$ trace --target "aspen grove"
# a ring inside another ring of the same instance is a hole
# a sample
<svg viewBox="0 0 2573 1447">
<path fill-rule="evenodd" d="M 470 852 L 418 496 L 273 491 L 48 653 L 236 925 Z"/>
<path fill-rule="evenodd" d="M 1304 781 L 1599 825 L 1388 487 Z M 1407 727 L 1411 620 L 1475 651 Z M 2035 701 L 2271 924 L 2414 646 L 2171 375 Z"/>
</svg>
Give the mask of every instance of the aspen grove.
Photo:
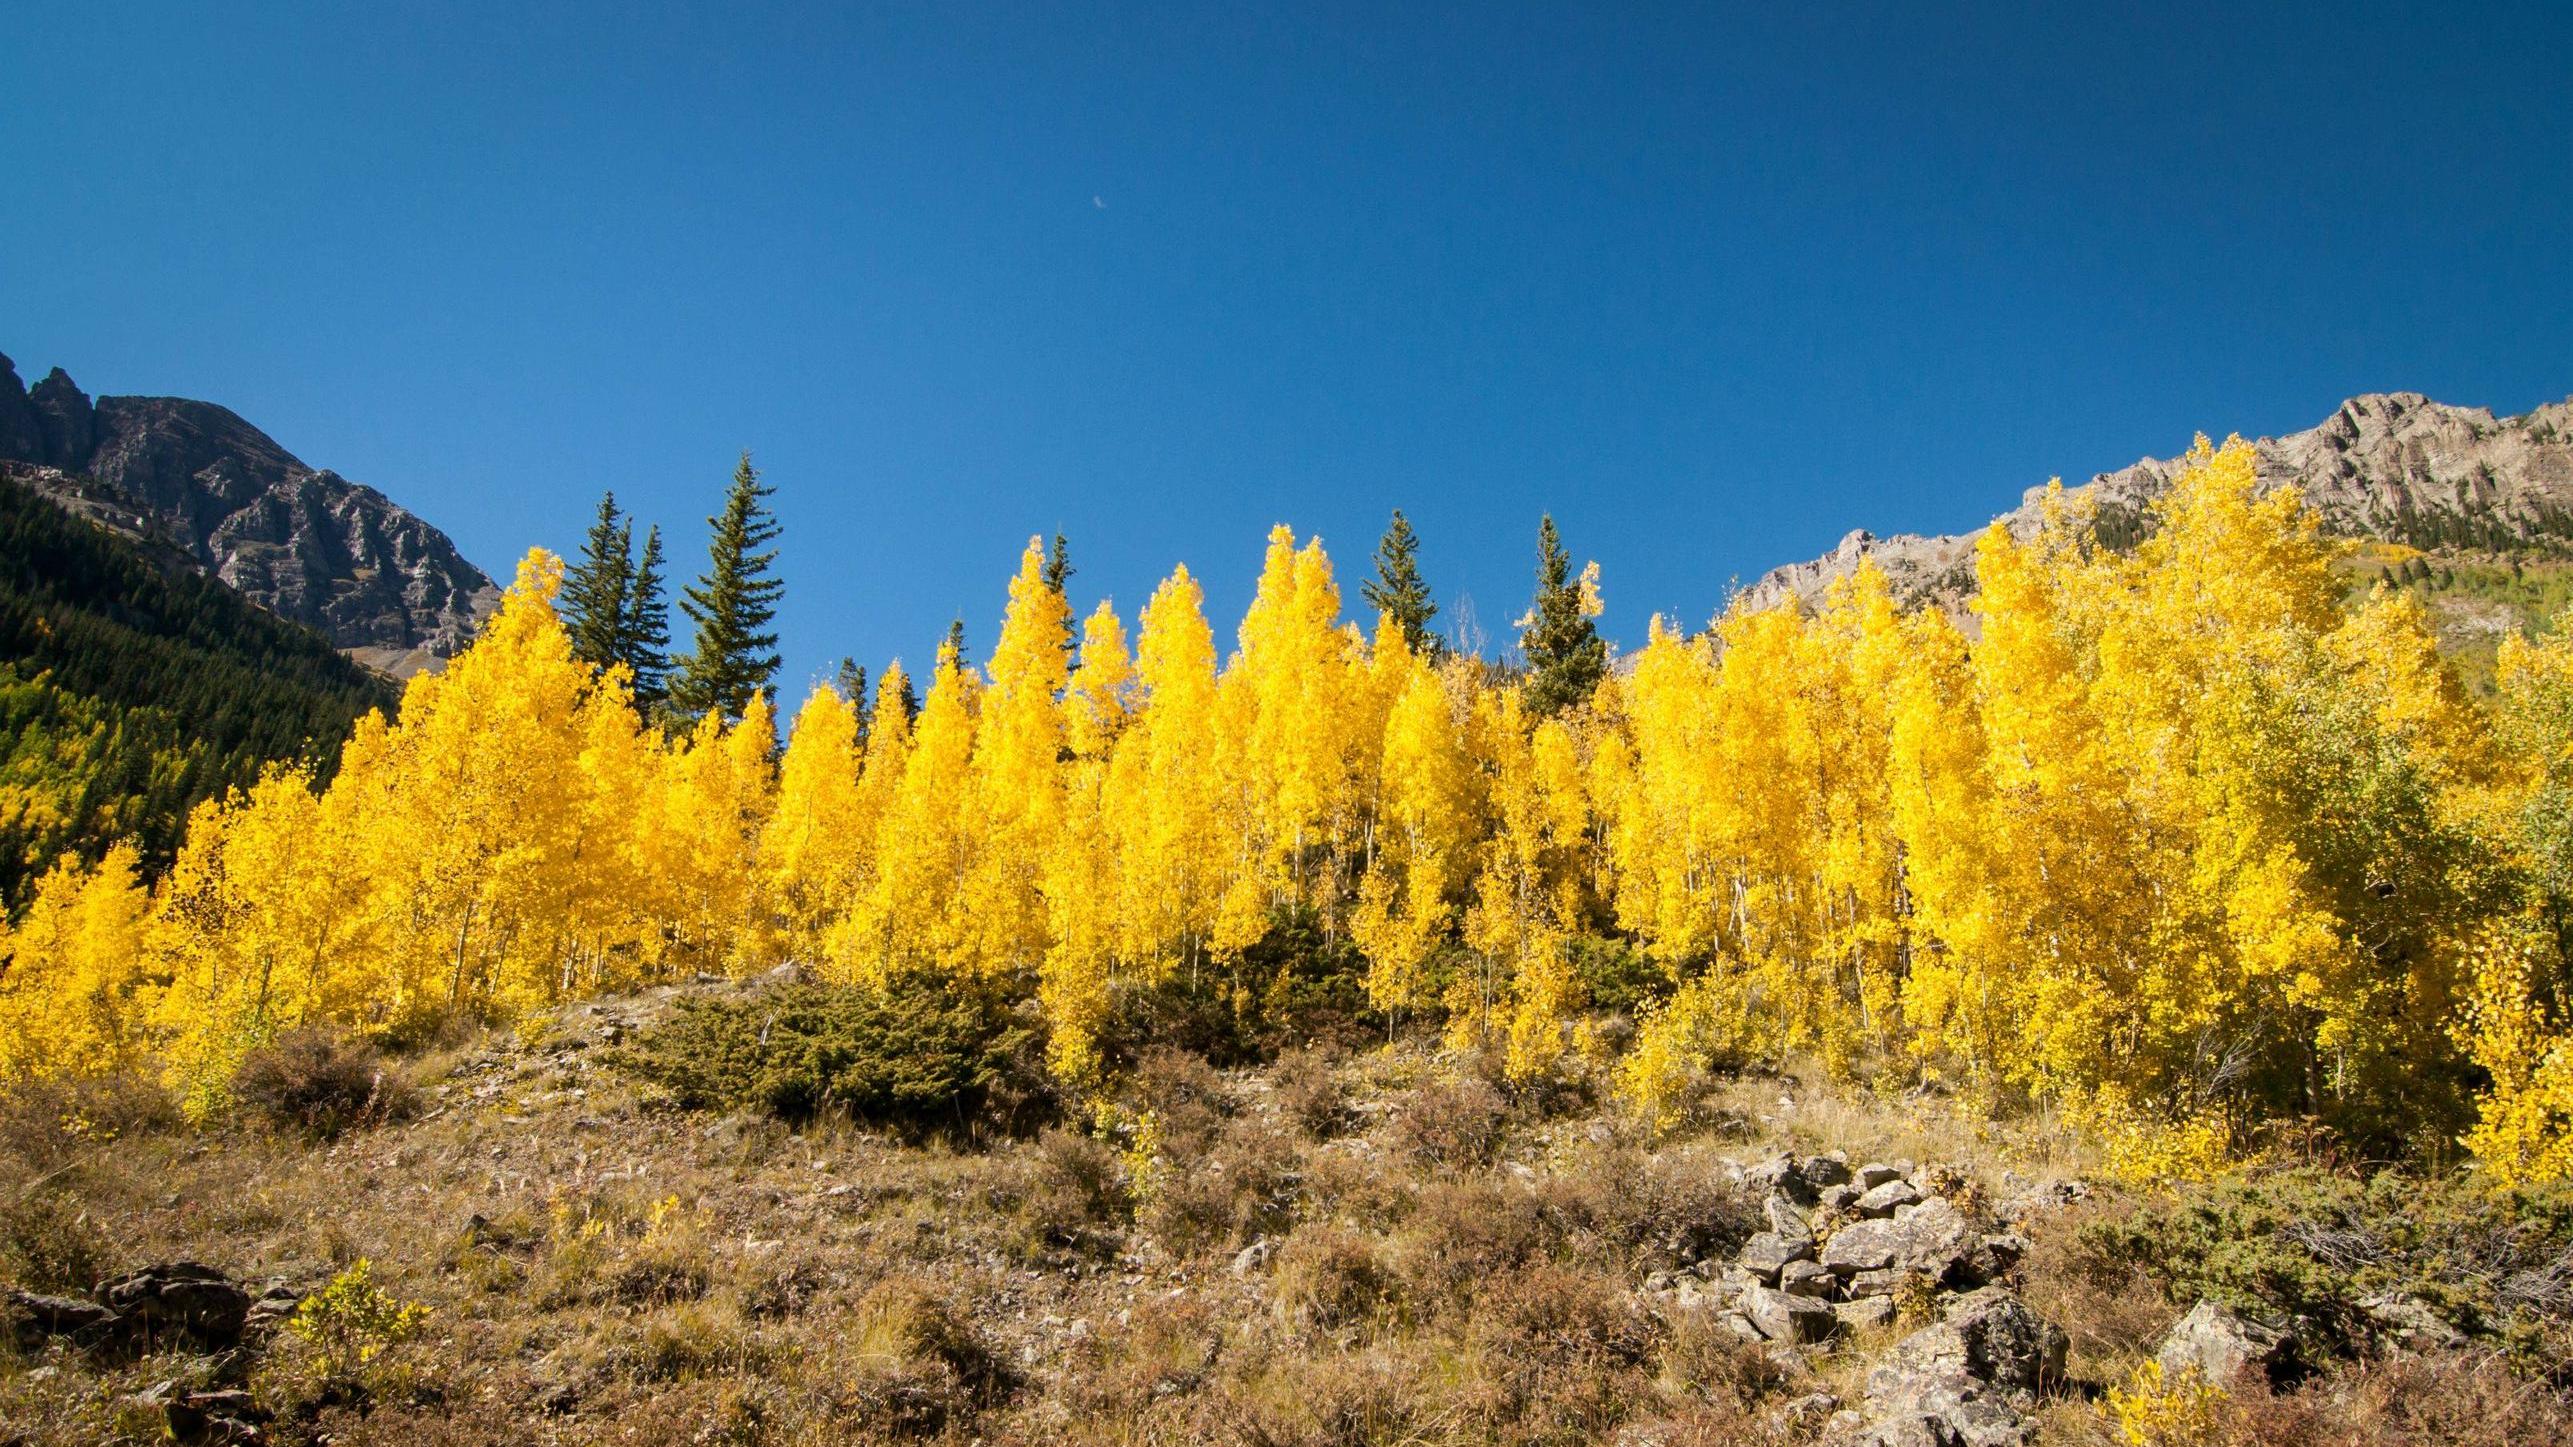
<svg viewBox="0 0 2573 1447">
<path fill-rule="evenodd" d="M 148 1064 L 200 1115 L 220 1111 L 237 1061 L 281 1032 L 315 1023 L 400 1040 L 457 1017 L 505 1022 L 577 998 L 705 971 L 752 973 L 789 961 L 859 989 L 918 976 L 1040 1004 L 1052 1071 L 1076 1099 L 1120 1068 L 1109 1030 L 1125 1000 L 1176 987 L 1256 1016 L 1281 985 L 1263 940 L 1290 926 L 1338 951 L 1379 1028 L 1430 1027 L 1524 1082 L 1595 1071 L 1644 1112 L 1667 1116 L 1712 1064 L 1797 1051 L 1849 1076 L 1899 1085 L 1934 1080 L 1995 1110 L 2050 1109 L 2099 1134 L 2139 1176 L 2205 1170 L 2282 1121 L 2324 1127 L 2363 1150 L 2437 1156 L 2460 1144 L 2503 1182 L 2572 1175 L 2573 628 L 2504 646 L 2494 700 L 2469 697 L 2404 593 L 2347 598 L 2333 543 L 2292 491 L 2259 492 L 2249 447 L 2199 445 L 2132 552 L 2101 547 L 2077 496 L 2056 491 L 2034 535 L 1984 534 L 1971 611 L 1905 610 L 1866 566 L 1818 607 L 1735 608 L 1696 634 L 1657 619 L 1646 646 L 1559 708 L 1517 671 L 1425 642 L 1417 618 L 1354 625 L 1321 544 L 1273 531 L 1255 598 L 1225 653 L 1184 566 L 1128 622 L 1104 602 L 1079 625 L 1031 540 L 985 669 L 942 649 L 924 685 L 888 666 L 869 701 L 820 686 L 798 708 L 782 749 L 766 695 L 680 730 L 639 710 L 627 669 L 580 663 L 555 608 L 563 565 L 534 551 L 474 647 L 358 728 L 326 786 L 291 768 L 195 813 L 167 878 L 147 886 L 129 849 L 53 871 L 11 933 L 0 989 L 0 1070 L 38 1077 Z M 1643 961 L 1643 984 L 1607 1008 L 1598 960 Z"/>
</svg>

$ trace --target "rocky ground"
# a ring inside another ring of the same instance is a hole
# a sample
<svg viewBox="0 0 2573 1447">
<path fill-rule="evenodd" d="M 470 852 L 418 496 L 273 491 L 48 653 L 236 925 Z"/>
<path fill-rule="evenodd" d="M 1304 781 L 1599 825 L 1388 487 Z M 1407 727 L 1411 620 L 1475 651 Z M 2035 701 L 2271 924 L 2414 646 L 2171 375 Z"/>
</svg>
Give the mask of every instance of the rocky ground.
<svg viewBox="0 0 2573 1447">
<path fill-rule="evenodd" d="M 2133 1441 L 2562 1441 L 2573 1407 L 2500 1325 L 2558 1322 L 2547 1258 L 2516 1247 L 2504 1293 L 2384 1292 L 2340 1317 L 2237 1309 L 2132 1245 L 2160 1207 L 2101 1184 L 2077 1141 L 2038 1122 L 1982 1127 L 1933 1096 L 1871 1098 L 1787 1073 L 1716 1081 L 1682 1129 L 1656 1134 L 1580 1087 L 1519 1096 L 1421 1045 L 1301 1054 L 1243 1071 L 1157 1054 L 1103 1127 L 984 1141 L 908 1141 L 851 1126 L 681 1110 L 607 1061 L 684 995 L 759 989 L 716 982 L 575 1008 L 551 1023 L 401 1063 L 418 1084 L 409 1116 L 318 1142 L 279 1130 L 186 1131 L 134 1090 L 23 1095 L 0 1122 L 0 1265 L 13 1280 L 16 1355 L 0 1373 L 0 1442 L 1489 1442 L 1994 1444 Z M 2146 1361 L 2170 1382 L 2223 1388 L 2134 1395 Z"/>
</svg>

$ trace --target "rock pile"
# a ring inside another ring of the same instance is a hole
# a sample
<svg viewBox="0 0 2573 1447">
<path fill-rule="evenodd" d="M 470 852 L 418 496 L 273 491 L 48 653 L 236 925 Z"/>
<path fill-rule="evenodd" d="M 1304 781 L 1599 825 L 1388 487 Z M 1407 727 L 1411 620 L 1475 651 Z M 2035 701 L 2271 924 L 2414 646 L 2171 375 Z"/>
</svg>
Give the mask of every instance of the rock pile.
<svg viewBox="0 0 2573 1447">
<path fill-rule="evenodd" d="M 1938 1313 L 1938 1322 L 1903 1338 L 1869 1374 L 1864 1408 L 1835 1412 L 1836 1435 L 1874 1447 L 2004 1447 L 2030 1440 L 2026 1409 L 2061 1374 L 2067 1339 L 1999 1285 L 2030 1244 L 2008 1224 L 2083 1195 L 2074 1182 L 2038 1187 L 2015 1194 L 1995 1219 L 1954 1171 L 1904 1162 L 1851 1163 L 1838 1151 L 1803 1157 L 1779 1155 L 1741 1169 L 1741 1184 L 1762 1195 L 1762 1224 L 1727 1264 L 1647 1282 L 1680 1309 L 1714 1310 L 1745 1340 L 1819 1350 L 1853 1333 L 1889 1328 L 1905 1313 Z"/>
<path fill-rule="evenodd" d="M 134 1407 L 159 1414 L 167 1439 L 187 1443 L 250 1443 L 263 1440 L 262 1414 L 240 1383 L 247 1379 L 252 1348 L 291 1318 L 303 1296 L 278 1282 L 257 1293 L 213 1267 L 192 1261 L 155 1264 L 100 1283 L 87 1298 L 43 1295 L 11 1289 L 2 1294 L 22 1346 L 32 1350 L 55 1338 L 84 1349 L 142 1354 L 189 1347 L 203 1352 L 188 1386 L 178 1378 L 164 1380 L 126 1400 Z"/>
<path fill-rule="evenodd" d="M 1869 1162 L 1852 1169 L 1842 1152 L 1799 1158 L 1781 1155 L 1744 1169 L 1743 1185 L 1764 1192 L 1764 1225 L 1715 1277 L 1718 1302 L 1728 1309 L 1728 1321 L 1746 1337 L 1799 1344 L 1826 1342 L 1846 1330 L 1883 1327 L 1896 1319 L 1898 1298 L 1972 1289 L 1997 1279 L 2025 1253 L 2027 1242 L 2013 1232 L 1988 1229 L 1956 1198 L 1949 1173 L 1902 1163 Z"/>
</svg>

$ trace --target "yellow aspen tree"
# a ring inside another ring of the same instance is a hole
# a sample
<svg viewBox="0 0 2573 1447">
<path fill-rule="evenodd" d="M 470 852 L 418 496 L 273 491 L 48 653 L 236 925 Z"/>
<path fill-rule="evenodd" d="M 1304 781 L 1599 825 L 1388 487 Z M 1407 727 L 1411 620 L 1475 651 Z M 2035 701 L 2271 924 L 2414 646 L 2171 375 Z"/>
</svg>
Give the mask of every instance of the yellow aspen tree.
<svg viewBox="0 0 2573 1447">
<path fill-rule="evenodd" d="M 1402 679 L 1381 734 L 1374 850 L 1351 923 L 1352 938 L 1369 963 L 1365 985 L 1372 1004 L 1389 1013 L 1424 1004 L 1423 966 L 1456 921 L 1456 900 L 1471 874 L 1473 845 L 1480 830 L 1480 786 L 1459 713 L 1469 705 L 1432 664 L 1411 652 L 1398 625 L 1388 618 L 1377 639 L 1378 666 Z"/>
<path fill-rule="evenodd" d="M 821 945 L 857 891 L 868 840 L 863 828 L 856 712 L 834 687 L 818 685 L 798 712 L 779 768 L 777 805 L 762 834 L 759 852 L 791 956 L 808 961 L 819 958 Z"/>
<path fill-rule="evenodd" d="M 959 966 L 984 977 L 1032 974 L 1044 958 L 1049 937 L 1042 880 L 1062 822 L 1062 779 L 1057 766 L 1066 738 L 1059 698 L 1067 683 L 1063 645 L 1069 614 L 1063 595 L 1047 581 L 1043 540 L 1031 537 L 1009 588 L 1009 604 L 990 664 L 991 685 L 983 697 L 971 760 L 967 804 L 972 853 L 958 922 L 967 951 Z"/>
<path fill-rule="evenodd" d="M 1228 763 L 1255 856 L 1226 903 L 1216 942 L 1223 953 L 1236 953 L 1264 933 L 1269 912 L 1282 908 L 1329 908 L 1357 821 L 1357 747 L 1349 706 L 1360 643 L 1339 627 L 1340 597 L 1318 538 L 1297 549 L 1291 528 L 1273 529 L 1261 580 L 1240 630 L 1240 650 L 1227 676 Z"/>
<path fill-rule="evenodd" d="M 1564 1051 L 1564 1034 L 1580 993 L 1566 950 L 1579 921 L 1588 812 L 1578 743 L 1563 716 L 1532 721 L 1522 689 L 1486 693 L 1478 702 L 1475 735 L 1488 785 L 1490 830 L 1473 883 L 1474 901 L 1465 920 L 1465 941 L 1482 966 L 1479 977 L 1454 982 L 1450 1000 L 1450 1042 L 1459 1046 L 1491 1034 L 1500 1037 L 1505 1074 L 1518 1081 L 1547 1075 Z"/>
<path fill-rule="evenodd" d="M 0 932 L 6 951 L 0 970 L 0 1079 L 92 1075 L 110 1072 L 135 1060 L 147 1040 L 154 991 L 144 965 L 144 928 L 150 897 L 139 881 L 137 855 L 130 843 L 112 846 L 94 869 L 67 855 L 39 881 L 17 930 Z"/>
<path fill-rule="evenodd" d="M 1179 966 L 1195 967 L 1216 932 L 1221 896 L 1242 842 L 1225 807 L 1227 790 L 1222 772 L 1223 726 L 1213 635 L 1204 615 L 1202 587 L 1183 565 L 1158 588 L 1142 613 L 1136 667 L 1142 704 L 1116 745 L 1102 815 L 1116 836 L 1121 958 L 1157 981 Z"/>
<path fill-rule="evenodd" d="M 895 970 L 912 967 L 951 968 L 964 945 L 960 906 L 971 856 L 964 815 L 971 776 L 979 689 L 972 675 L 960 665 L 953 645 L 942 644 L 929 688 L 902 764 L 902 774 L 877 829 L 876 878 L 858 913 L 842 963 L 858 979 L 880 982 Z"/>
<path fill-rule="evenodd" d="M 1051 937 L 1039 980 L 1039 998 L 1047 1016 L 1049 1065 L 1058 1078 L 1080 1089 L 1095 1084 L 1104 1072 L 1096 1037 L 1108 1014 L 1120 932 L 1117 836 L 1108 813 L 1118 742 L 1126 726 L 1135 673 L 1122 624 L 1105 601 L 1085 623 L 1079 665 L 1067 685 L 1066 710 L 1070 757 L 1064 768 L 1064 813 L 1060 833 L 1046 860 L 1044 883 Z"/>
</svg>

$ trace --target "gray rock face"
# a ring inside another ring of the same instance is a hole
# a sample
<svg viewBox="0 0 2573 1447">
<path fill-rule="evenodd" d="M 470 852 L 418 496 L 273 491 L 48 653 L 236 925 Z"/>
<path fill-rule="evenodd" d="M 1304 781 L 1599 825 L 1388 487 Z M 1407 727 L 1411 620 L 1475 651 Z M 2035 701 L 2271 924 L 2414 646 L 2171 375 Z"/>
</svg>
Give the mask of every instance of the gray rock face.
<svg viewBox="0 0 2573 1447">
<path fill-rule="evenodd" d="M 2293 1373 L 2297 1354 L 2297 1340 L 2284 1329 L 2252 1319 L 2213 1301 L 2202 1300 L 2171 1329 L 2155 1355 L 2165 1373 L 2195 1372 L 2212 1385 L 2227 1386 L 2245 1370 L 2257 1371 L 2274 1383 Z"/>
<path fill-rule="evenodd" d="M 76 510 L 135 536 L 174 544 L 219 580 L 283 617 L 313 625 L 342 647 L 379 664 L 405 654 L 441 659 L 461 650 L 499 601 L 492 579 L 461 556 L 446 535 L 374 490 L 308 466 L 225 407 L 186 399 L 108 396 L 93 402 L 58 369 L 21 394 L 13 365 L 0 356 L 0 460 L 58 470 L 64 478 L 27 477 L 42 492 L 70 491 L 72 477 L 87 477 L 122 506 L 101 511 L 89 497 Z"/>
<path fill-rule="evenodd" d="M 2451 534 L 2524 543 L 2559 532 L 2573 504 L 2573 400 L 2550 404 L 2516 418 L 2496 418 L 2488 409 L 2445 406 L 2414 392 L 2355 396 L 2313 429 L 2254 442 L 2258 479 L 2264 490 L 2295 484 L 2336 534 L 2425 542 Z M 1832 583 L 1873 557 L 1901 601 L 1955 604 L 1971 593 L 1974 533 L 1879 538 L 1861 529 L 1845 536 L 1830 554 L 1773 570 L 1745 590 L 1752 606 L 1767 606 L 1792 595 L 1816 607 Z M 2085 494 L 2105 511 L 2136 519 L 2182 470 L 2181 459 L 2147 459 L 2068 491 Z M 2030 489 L 2019 507 L 1997 519 L 2016 536 L 2030 536 L 2038 525 L 2042 487 Z"/>
<path fill-rule="evenodd" d="M 1849 1276 L 1891 1268 L 1903 1249 L 1903 1239 L 1891 1220 L 1871 1220 L 1855 1221 L 1836 1232 L 1824 1246 L 1820 1258 L 1822 1264 L 1837 1274 Z"/>
</svg>

